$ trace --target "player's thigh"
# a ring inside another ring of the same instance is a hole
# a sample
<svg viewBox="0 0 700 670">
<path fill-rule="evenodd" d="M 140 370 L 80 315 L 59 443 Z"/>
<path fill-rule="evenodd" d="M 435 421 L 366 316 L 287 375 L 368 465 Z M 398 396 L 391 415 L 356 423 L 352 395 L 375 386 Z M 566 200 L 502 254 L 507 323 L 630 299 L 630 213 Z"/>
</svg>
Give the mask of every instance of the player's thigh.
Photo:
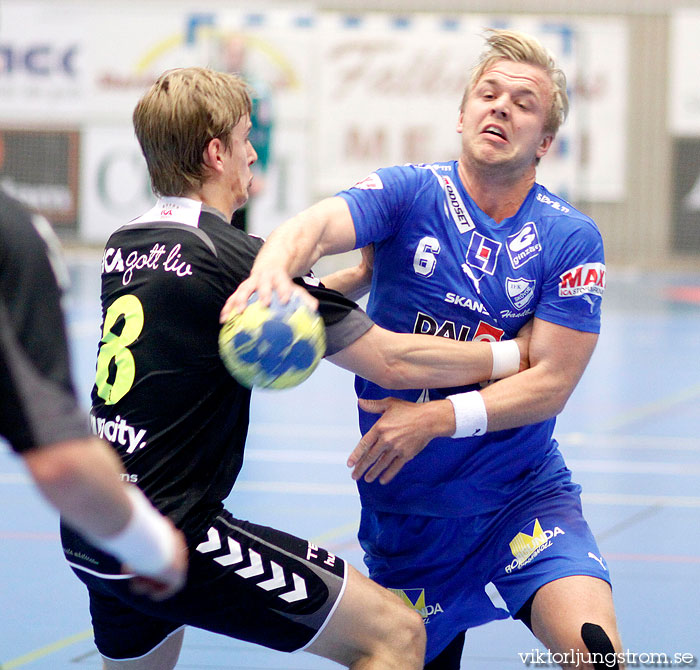
<svg viewBox="0 0 700 670">
<path fill-rule="evenodd" d="M 370 580 L 348 564 L 348 579 L 345 591 L 339 604 L 326 626 L 316 639 L 306 650 L 348 666 L 363 657 L 394 656 L 398 653 L 406 653 L 406 667 L 412 667 L 417 663 L 422 666 L 425 647 L 425 632 L 420 614 L 408 607 L 394 594 Z"/>
<path fill-rule="evenodd" d="M 513 617 L 522 619 L 529 625 L 531 618 L 531 602 L 541 589 L 551 583 L 565 578 L 584 576 L 592 579 L 592 583 L 602 582 L 609 592 L 610 577 L 608 568 L 582 512 L 578 490 L 568 486 L 562 486 L 531 497 L 526 504 L 514 508 L 503 515 L 488 538 L 492 554 L 486 565 L 490 566 L 488 576 Z M 573 600 L 566 607 L 575 607 Z"/>
<path fill-rule="evenodd" d="M 345 587 L 347 566 L 344 561 L 316 544 L 276 529 L 237 519 L 224 510 L 217 517 L 190 554 L 190 569 L 186 587 L 167 602 L 170 618 L 197 627 L 285 652 L 305 649 L 325 626 Z"/>
<path fill-rule="evenodd" d="M 548 583 L 538 589 L 533 601 L 531 619 L 533 633 L 551 650 L 564 651 L 572 649 L 586 649 L 581 630 L 585 623 L 601 627 L 616 651 L 621 651 L 621 642 L 617 627 L 611 587 L 606 581 L 590 576 L 578 575 L 561 578 Z"/>
<path fill-rule="evenodd" d="M 117 660 L 109 659 L 103 656 L 103 666 L 104 670 L 172 670 L 175 666 L 178 660 L 184 637 L 184 628 L 181 628 L 166 638 L 163 642 L 148 653 L 139 658 L 126 660 Z"/>
</svg>

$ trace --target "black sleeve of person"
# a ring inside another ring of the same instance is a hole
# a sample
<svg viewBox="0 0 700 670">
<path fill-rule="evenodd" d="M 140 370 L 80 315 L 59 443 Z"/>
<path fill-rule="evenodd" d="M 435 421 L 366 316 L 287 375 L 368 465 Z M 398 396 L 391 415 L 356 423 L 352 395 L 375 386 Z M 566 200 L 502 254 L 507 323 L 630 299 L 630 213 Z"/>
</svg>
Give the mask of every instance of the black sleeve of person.
<svg viewBox="0 0 700 670">
<path fill-rule="evenodd" d="M 87 414 L 79 407 L 71 375 L 69 350 L 61 304 L 61 292 L 49 257 L 47 241 L 34 225 L 35 220 L 25 207 L 0 191 L 0 434 L 7 438 L 14 450 L 20 452 L 47 444 L 86 437 L 89 433 Z"/>
<path fill-rule="evenodd" d="M 295 278 L 294 282 L 305 288 L 315 298 L 319 301 L 318 311 L 324 321 L 326 332 L 326 356 L 330 356 L 347 347 L 369 330 L 375 324 L 368 315 L 353 301 L 336 291 L 325 287 L 321 284 L 313 285 L 302 278 Z"/>
</svg>

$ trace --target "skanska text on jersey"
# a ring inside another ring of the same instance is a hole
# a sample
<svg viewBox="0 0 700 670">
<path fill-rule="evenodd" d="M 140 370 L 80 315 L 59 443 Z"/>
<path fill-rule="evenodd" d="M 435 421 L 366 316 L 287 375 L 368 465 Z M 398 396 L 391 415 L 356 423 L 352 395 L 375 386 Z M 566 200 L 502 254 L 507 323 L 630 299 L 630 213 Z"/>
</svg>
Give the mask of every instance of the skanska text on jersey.
<svg viewBox="0 0 700 670">
<path fill-rule="evenodd" d="M 181 259 L 181 246 L 178 242 L 169 251 L 164 244 L 156 243 L 148 253 L 140 253 L 136 250 L 129 252 L 124 261 L 122 248 L 107 248 L 104 252 L 101 269 L 101 273 L 123 272 L 122 281 L 123 286 L 128 285 L 133 277 L 134 271 L 144 269 L 156 270 L 161 268 L 166 272 L 173 272 L 179 277 L 184 277 L 192 274 L 192 265 Z M 161 257 L 167 253 L 165 259 L 161 266 Z"/>
</svg>

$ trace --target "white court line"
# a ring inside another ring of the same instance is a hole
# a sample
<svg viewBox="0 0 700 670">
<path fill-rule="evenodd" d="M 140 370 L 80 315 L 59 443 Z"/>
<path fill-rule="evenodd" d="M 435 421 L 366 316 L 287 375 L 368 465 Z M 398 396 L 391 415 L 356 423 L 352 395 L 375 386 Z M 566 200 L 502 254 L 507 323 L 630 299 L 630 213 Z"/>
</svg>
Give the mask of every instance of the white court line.
<svg viewBox="0 0 700 670">
<path fill-rule="evenodd" d="M 316 495 L 358 495 L 354 484 L 325 484 L 271 481 L 266 482 L 254 481 L 243 481 L 235 484 L 234 491 L 268 493 Z M 692 508 L 700 508 L 700 496 L 674 496 L 630 494 L 584 493 L 582 497 L 585 504 L 592 505 L 649 506 Z"/>
<path fill-rule="evenodd" d="M 358 496 L 355 483 L 332 484 L 273 481 L 243 481 L 236 482 L 233 492 L 315 495 L 342 496 Z M 635 494 L 607 493 L 596 493 L 584 492 L 582 498 L 584 503 L 590 505 L 649 506 L 688 508 L 700 508 L 700 496 L 662 496 Z M 0 485 L 7 484 L 15 484 L 28 485 L 32 484 L 31 480 L 27 475 L 16 473 L 0 473 Z"/>
<path fill-rule="evenodd" d="M 354 483 L 338 484 L 327 484 L 308 482 L 263 481 L 239 481 L 234 486 L 234 492 L 249 492 L 272 493 L 290 494 L 344 496 L 350 495 L 356 497 L 358 496 L 357 488 Z"/>
<path fill-rule="evenodd" d="M 612 473 L 629 474 L 681 475 L 688 476 L 700 476 L 700 464 L 688 463 L 674 463 L 654 461 L 637 461 L 593 459 L 566 459 L 566 464 L 574 472 Z"/>
<path fill-rule="evenodd" d="M 684 508 L 700 508 L 700 497 L 696 496 L 659 496 L 649 495 L 627 494 L 587 493 L 583 492 L 582 497 L 583 503 L 588 505 L 595 504 L 601 505 L 638 506 L 677 507 Z"/>
<path fill-rule="evenodd" d="M 558 434 L 553 435 L 561 446 L 567 448 L 605 449 L 614 448 L 622 448 L 639 450 L 686 451 L 700 451 L 700 438 L 692 437 L 617 435 L 608 435 L 600 433 L 590 433 L 574 432 Z M 252 422 L 248 433 L 255 436 L 284 439 L 288 437 L 332 440 L 336 438 L 360 440 L 359 429 L 355 426 L 346 426 L 297 424 L 261 423 Z"/>
<path fill-rule="evenodd" d="M 0 473 L 0 485 L 11 484 L 31 484 L 32 482 L 31 478 L 27 474 L 21 473 Z"/>
<path fill-rule="evenodd" d="M 249 428 L 249 435 L 281 439 L 291 438 L 332 440 L 338 438 L 359 440 L 361 436 L 359 429 L 356 425 L 348 426 L 299 424 L 269 423 L 259 423 L 252 421 Z"/>
<path fill-rule="evenodd" d="M 689 463 L 671 463 L 664 461 L 638 461 L 614 459 L 566 459 L 567 464 L 573 471 L 582 472 L 636 474 L 649 474 L 695 476 L 700 475 L 700 464 Z M 345 464 L 348 455 L 340 451 L 318 450 L 268 449 L 251 449 L 246 452 L 247 460 L 261 462 L 312 464 Z"/>
<path fill-rule="evenodd" d="M 611 435 L 587 433 L 567 433 L 554 436 L 562 447 L 569 448 L 601 449 L 620 448 L 640 450 L 685 451 L 700 451 L 700 438 L 694 437 L 650 436 L 616 435 Z"/>
<path fill-rule="evenodd" d="M 245 453 L 246 460 L 265 462 L 284 463 L 317 464 L 345 464 L 349 455 L 349 451 L 317 450 L 275 449 L 247 449 Z"/>
</svg>

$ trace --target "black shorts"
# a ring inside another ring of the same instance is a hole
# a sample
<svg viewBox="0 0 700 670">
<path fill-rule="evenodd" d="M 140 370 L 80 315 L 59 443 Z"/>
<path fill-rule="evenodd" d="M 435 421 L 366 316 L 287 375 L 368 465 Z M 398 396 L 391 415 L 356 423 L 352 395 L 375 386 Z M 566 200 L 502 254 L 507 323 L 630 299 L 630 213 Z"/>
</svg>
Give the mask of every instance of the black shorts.
<svg viewBox="0 0 700 670">
<path fill-rule="evenodd" d="M 302 649 L 309 645 L 324 627 L 339 602 L 345 587 L 348 572 L 345 561 L 311 543 L 278 530 L 235 519 L 226 510 L 216 517 L 205 537 L 190 549 L 190 562 L 187 583 L 183 590 L 163 603 L 130 593 L 127 579 L 106 579 L 76 568 L 75 573 L 88 586 L 95 643 L 101 654 L 110 659 L 121 660 L 138 658 L 153 650 L 169 635 L 185 624 L 286 652 Z"/>
</svg>

